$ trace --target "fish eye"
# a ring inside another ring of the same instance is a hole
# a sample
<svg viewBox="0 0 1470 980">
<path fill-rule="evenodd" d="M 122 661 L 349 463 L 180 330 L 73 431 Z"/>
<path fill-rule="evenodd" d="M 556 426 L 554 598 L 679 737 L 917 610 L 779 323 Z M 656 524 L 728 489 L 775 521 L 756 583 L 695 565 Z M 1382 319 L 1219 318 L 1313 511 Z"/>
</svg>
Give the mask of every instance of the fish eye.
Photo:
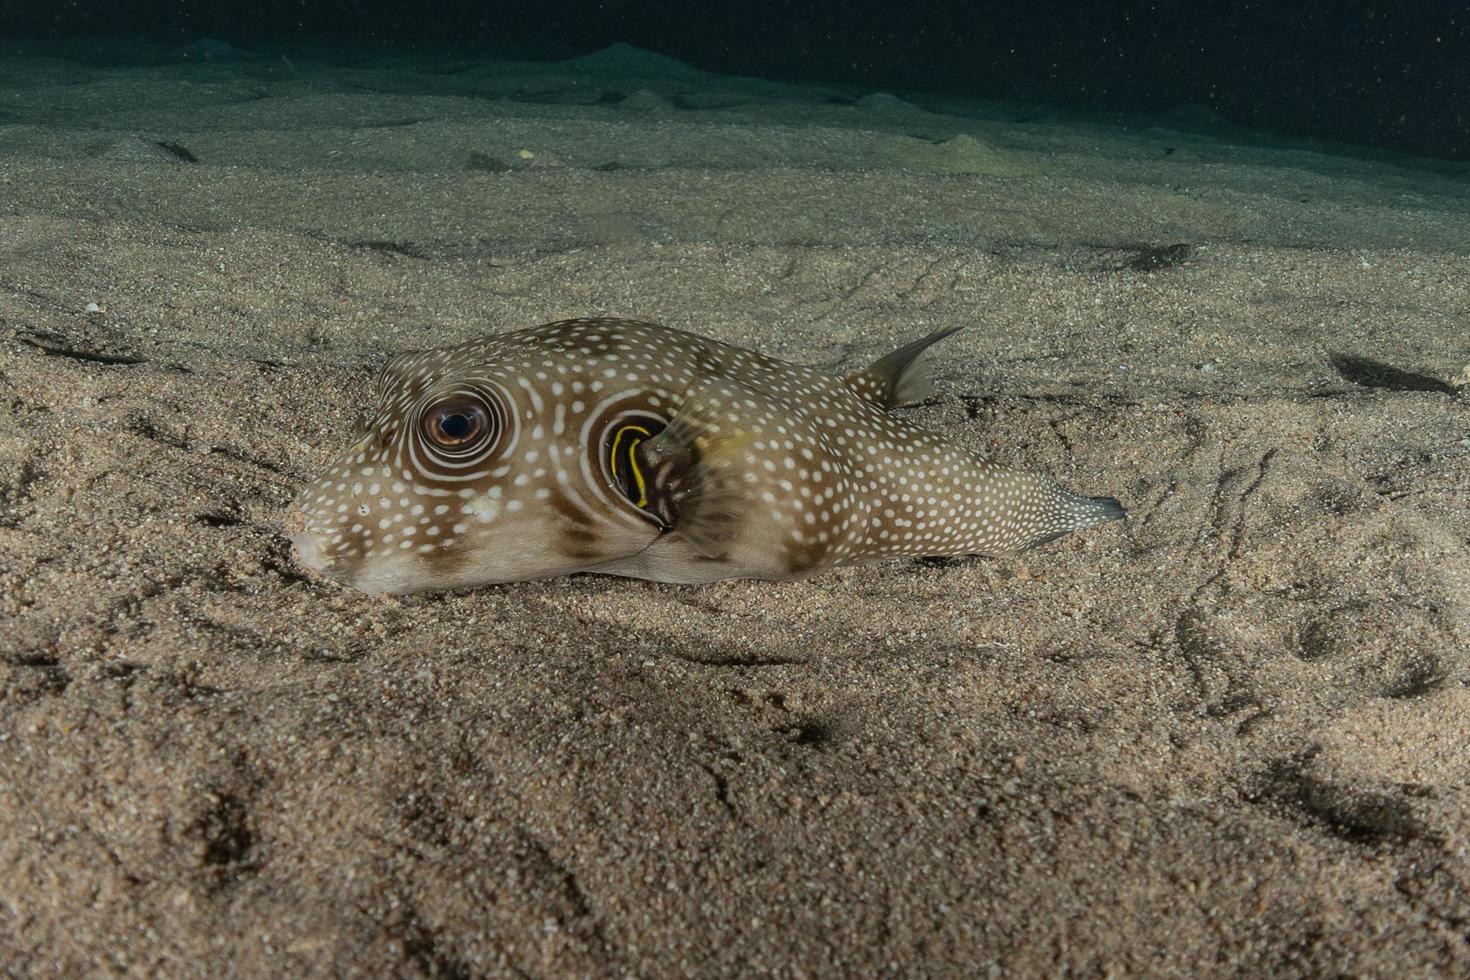
<svg viewBox="0 0 1470 980">
<path fill-rule="evenodd" d="M 452 442 L 462 442 L 472 438 L 479 425 L 479 419 L 476 413 L 455 412 L 457 413 L 441 414 L 436 419 L 436 435 L 441 436 L 441 441 Z"/>
<path fill-rule="evenodd" d="M 485 408 L 475 399 L 457 395 L 433 405 L 423 414 L 422 427 L 423 435 L 434 447 L 449 451 L 464 451 L 478 446 L 490 431 L 491 425 Z"/>
</svg>

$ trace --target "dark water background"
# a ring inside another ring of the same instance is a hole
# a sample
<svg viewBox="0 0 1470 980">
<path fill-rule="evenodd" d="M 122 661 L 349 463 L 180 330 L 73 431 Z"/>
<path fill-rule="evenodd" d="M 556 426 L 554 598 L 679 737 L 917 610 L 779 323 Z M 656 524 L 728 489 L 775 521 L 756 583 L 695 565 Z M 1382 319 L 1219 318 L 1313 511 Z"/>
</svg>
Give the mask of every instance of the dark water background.
<svg viewBox="0 0 1470 980">
<path fill-rule="evenodd" d="M 345 0 L 121 0 L 0 0 L 0 43 L 12 49 L 61 44 L 72 56 L 117 59 L 131 36 L 181 45 L 207 36 L 250 47 L 312 45 L 314 57 L 347 62 L 383 48 L 410 49 L 417 58 L 567 58 L 622 40 L 721 73 L 1010 99 L 1130 116 L 1175 111 L 1197 121 L 1217 120 L 1279 134 L 1342 141 L 1450 159 L 1470 159 L 1470 0 L 1197 0 L 1193 2 L 987 3 L 982 0 L 932 0 L 835 3 L 782 0 L 631 2 L 579 0 L 360 2 Z"/>
</svg>

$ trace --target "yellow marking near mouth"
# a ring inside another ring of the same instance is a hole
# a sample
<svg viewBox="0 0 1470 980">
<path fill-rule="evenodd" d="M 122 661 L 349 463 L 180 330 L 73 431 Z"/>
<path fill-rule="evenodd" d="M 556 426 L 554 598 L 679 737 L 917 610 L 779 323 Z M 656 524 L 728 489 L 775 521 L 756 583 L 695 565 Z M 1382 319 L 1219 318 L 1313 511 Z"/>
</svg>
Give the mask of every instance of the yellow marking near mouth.
<svg viewBox="0 0 1470 980">
<path fill-rule="evenodd" d="M 624 436 L 634 432 L 638 435 L 630 435 L 625 458 L 636 489 L 635 505 L 641 508 L 646 508 L 648 504 L 646 481 L 638 465 L 635 451 L 638 445 L 652 434 L 646 427 L 629 424 L 619 429 L 615 435 L 610 450 L 610 466 L 615 482 L 622 485 L 618 469 L 621 448 Z"/>
</svg>

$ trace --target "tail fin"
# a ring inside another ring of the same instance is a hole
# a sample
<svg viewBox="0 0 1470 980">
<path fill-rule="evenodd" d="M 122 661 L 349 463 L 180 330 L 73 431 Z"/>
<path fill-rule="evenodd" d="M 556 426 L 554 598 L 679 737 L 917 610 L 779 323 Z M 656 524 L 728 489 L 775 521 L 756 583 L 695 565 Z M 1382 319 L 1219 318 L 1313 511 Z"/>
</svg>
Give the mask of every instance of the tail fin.
<svg viewBox="0 0 1470 980">
<path fill-rule="evenodd" d="M 1126 510 L 1116 498 L 1110 497 L 1083 497 L 1082 499 L 1092 503 L 1091 514 L 1093 519 L 1083 526 L 1092 526 L 1112 521 L 1126 518 L 1127 514 Z"/>
<path fill-rule="evenodd" d="M 1058 488 L 1052 507 L 1041 523 L 1046 529 L 1026 544 L 1024 548 L 1033 548 L 1080 530 L 1125 518 L 1128 513 L 1115 497 L 1088 497 Z"/>
</svg>

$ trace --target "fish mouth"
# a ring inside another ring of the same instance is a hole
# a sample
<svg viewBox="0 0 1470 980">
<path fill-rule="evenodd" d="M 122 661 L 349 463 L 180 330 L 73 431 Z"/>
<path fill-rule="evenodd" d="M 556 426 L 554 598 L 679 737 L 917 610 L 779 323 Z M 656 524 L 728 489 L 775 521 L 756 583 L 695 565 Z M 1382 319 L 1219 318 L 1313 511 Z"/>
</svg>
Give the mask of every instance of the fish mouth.
<svg viewBox="0 0 1470 980">
<path fill-rule="evenodd" d="M 415 586 L 411 575 L 406 575 L 401 565 L 381 566 L 364 568 L 360 561 L 350 556 L 340 557 L 329 553 L 318 534 L 306 529 L 286 536 L 292 544 L 296 561 L 310 571 L 333 583 L 371 595 L 400 594 L 421 590 L 425 586 Z"/>
<path fill-rule="evenodd" d="M 307 530 L 287 536 L 294 548 L 297 561 L 313 572 L 324 573 L 328 572 L 336 562 L 334 558 L 324 553 L 316 536 Z"/>
</svg>

